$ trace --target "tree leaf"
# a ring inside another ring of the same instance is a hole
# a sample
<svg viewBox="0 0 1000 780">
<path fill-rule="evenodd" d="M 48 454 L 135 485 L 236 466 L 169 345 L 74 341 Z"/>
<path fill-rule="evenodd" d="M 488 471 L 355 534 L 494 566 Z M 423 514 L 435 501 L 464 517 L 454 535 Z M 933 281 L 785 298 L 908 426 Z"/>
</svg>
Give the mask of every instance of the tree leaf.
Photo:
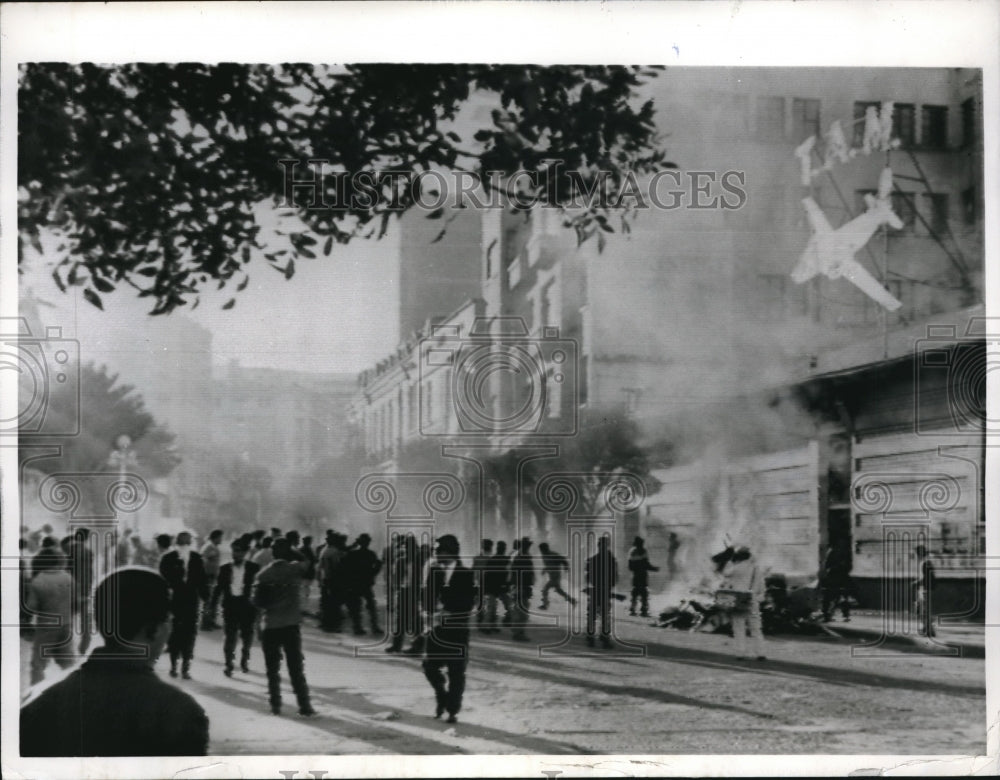
<svg viewBox="0 0 1000 780">
<path fill-rule="evenodd" d="M 236 302 L 235 298 L 228 300 L 228 302 L 222 306 L 222 310 L 228 310 L 233 308 Z"/>
<path fill-rule="evenodd" d="M 294 259 L 290 259 L 287 265 L 284 270 L 284 276 L 286 280 L 291 279 L 295 272 L 295 266 Z M 300 250 L 304 253 L 308 253 L 308 250 Z M 312 254 L 310 252 L 307 256 Z"/>
<path fill-rule="evenodd" d="M 323 251 L 324 256 L 328 257 L 331 253 L 333 245 L 333 235 L 328 236 L 324 244 Z"/>
<path fill-rule="evenodd" d="M 113 284 L 105 280 L 95 276 L 93 276 L 92 281 L 97 290 L 107 293 L 113 292 L 115 288 Z"/>
<path fill-rule="evenodd" d="M 103 304 L 99 296 L 94 291 L 89 288 L 85 288 L 83 291 L 84 298 L 90 303 L 99 309 L 103 310 Z"/>
</svg>

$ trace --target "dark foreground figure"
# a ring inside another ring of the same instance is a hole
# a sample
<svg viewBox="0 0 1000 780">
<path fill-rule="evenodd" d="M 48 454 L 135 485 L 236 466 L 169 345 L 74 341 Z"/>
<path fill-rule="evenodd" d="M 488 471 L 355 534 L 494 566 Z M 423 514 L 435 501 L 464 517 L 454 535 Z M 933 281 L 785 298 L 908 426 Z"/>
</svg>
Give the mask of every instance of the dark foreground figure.
<svg viewBox="0 0 1000 780">
<path fill-rule="evenodd" d="M 209 737 L 208 719 L 202 707 L 188 694 L 158 678 L 153 667 L 166 642 L 169 632 L 170 596 L 167 582 L 155 571 L 139 567 L 118 569 L 103 580 L 95 592 L 95 617 L 105 645 L 94 650 L 82 666 L 60 682 L 36 693 L 20 709 L 20 747 L 22 756 L 39 757 L 206 755 Z"/>
</svg>

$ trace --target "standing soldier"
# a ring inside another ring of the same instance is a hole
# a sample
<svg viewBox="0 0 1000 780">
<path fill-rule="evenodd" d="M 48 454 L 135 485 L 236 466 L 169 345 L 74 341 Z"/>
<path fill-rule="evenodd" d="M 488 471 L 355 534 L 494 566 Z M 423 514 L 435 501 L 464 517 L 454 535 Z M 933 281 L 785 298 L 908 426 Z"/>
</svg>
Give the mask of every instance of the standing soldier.
<svg viewBox="0 0 1000 780">
<path fill-rule="evenodd" d="M 261 643 L 266 665 L 270 706 L 273 714 L 280 715 L 282 702 L 280 668 L 283 653 L 287 664 L 289 676 L 296 696 L 300 715 L 311 716 L 317 714 L 310 704 L 310 696 L 304 670 L 300 625 L 301 621 L 300 583 L 307 570 L 303 562 L 291 561 L 291 548 L 286 539 L 277 539 L 273 544 L 274 561 L 258 573 L 252 591 L 251 601 L 262 613 Z"/>
<path fill-rule="evenodd" d="M 532 595 L 535 576 L 533 558 L 529 553 L 532 542 L 528 537 L 521 537 L 518 552 L 511 558 L 510 573 L 510 579 L 513 589 L 513 639 L 519 641 L 528 641 L 528 637 L 525 631 L 529 618 L 528 612 Z"/>
<path fill-rule="evenodd" d="M 160 560 L 160 572 L 172 589 L 171 608 L 173 623 L 168 641 L 168 650 L 170 658 L 170 676 L 177 678 L 177 661 L 182 660 L 182 677 L 191 680 L 190 669 L 198 628 L 199 601 L 205 601 L 209 595 L 202 559 L 198 553 L 191 550 L 191 536 L 187 531 L 177 534 L 176 549 L 165 554 Z"/>
<path fill-rule="evenodd" d="M 573 606 L 577 601 L 562 589 L 561 582 L 562 570 L 569 571 L 569 565 L 566 557 L 551 550 L 547 543 L 540 543 L 539 548 L 542 555 L 543 567 L 543 574 L 547 574 L 547 580 L 542 591 L 542 602 L 539 609 L 547 610 L 549 603 L 548 591 L 553 590 Z"/>
<path fill-rule="evenodd" d="M 377 634 L 381 632 L 373 589 L 375 580 L 381 568 L 381 564 L 376 553 L 369 549 L 371 538 L 368 534 L 362 533 L 344 559 L 346 586 L 348 590 L 348 608 L 352 619 L 354 635 L 365 635 L 361 619 L 361 602 L 364 601 L 369 617 L 371 634 Z"/>
<path fill-rule="evenodd" d="M 478 630 L 482 633 L 488 633 L 489 629 L 483 625 L 487 616 L 486 603 L 486 579 L 493 548 L 493 542 L 489 539 L 483 539 L 481 545 L 481 553 L 473 557 L 472 568 L 478 591 L 480 595 L 477 612 L 477 619 Z"/>
<path fill-rule="evenodd" d="M 209 599 L 203 606 L 201 630 L 213 630 L 219 628 L 216 618 L 218 603 L 216 595 L 217 591 L 215 587 L 221 564 L 221 551 L 219 546 L 222 540 L 223 534 L 221 530 L 216 529 L 211 532 L 208 540 L 203 546 L 200 553 L 203 561 L 207 585 L 210 595 Z"/>
<path fill-rule="evenodd" d="M 652 565 L 649 560 L 647 551 L 644 546 L 644 540 L 637 536 L 634 540 L 633 546 L 629 554 L 628 566 L 632 574 L 632 580 L 631 601 L 629 614 L 635 617 L 637 600 L 641 602 L 641 617 L 649 617 L 648 606 L 649 593 L 648 584 L 648 572 L 653 571 L 658 571 L 658 567 Z"/>
<path fill-rule="evenodd" d="M 617 582 L 617 565 L 609 546 L 609 537 L 603 534 L 599 539 L 597 552 L 586 561 L 586 574 L 588 601 L 586 624 L 587 644 L 593 648 L 596 630 L 597 614 L 601 615 L 600 641 L 604 648 L 612 648 L 610 637 L 613 631 L 613 611 L 612 607 L 613 589 Z"/>
<path fill-rule="evenodd" d="M 447 711 L 447 723 L 455 723 L 462 704 L 469 649 L 469 621 L 476 599 L 474 578 L 471 570 L 463 566 L 459 557 L 460 549 L 458 540 L 452 535 L 444 535 L 437 540 L 436 560 L 429 568 L 426 582 L 424 607 L 429 617 L 430 629 L 426 645 L 423 666 L 424 673 L 434 690 L 436 698 L 435 718 L 439 718 Z M 446 685 L 442 667 L 448 668 L 448 679 Z"/>
<path fill-rule="evenodd" d="M 248 552 L 248 544 L 238 539 L 231 546 L 233 560 L 221 566 L 213 595 L 213 602 L 218 603 L 221 598 L 223 616 L 225 673 L 227 677 L 231 677 L 234 669 L 235 653 L 238 634 L 241 641 L 241 670 L 245 673 L 249 672 L 248 664 L 251 650 L 256 612 L 250 601 L 253 586 L 259 567 L 254 562 L 246 560 Z"/>
</svg>

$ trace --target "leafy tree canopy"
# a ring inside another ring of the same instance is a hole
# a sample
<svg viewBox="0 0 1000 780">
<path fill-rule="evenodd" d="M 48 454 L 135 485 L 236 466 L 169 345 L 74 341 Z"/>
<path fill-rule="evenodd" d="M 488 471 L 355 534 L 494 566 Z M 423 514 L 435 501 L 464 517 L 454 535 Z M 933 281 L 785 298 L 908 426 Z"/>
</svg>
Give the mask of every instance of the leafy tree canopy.
<svg viewBox="0 0 1000 780">
<path fill-rule="evenodd" d="M 130 462 L 126 469 L 146 477 L 160 477 L 168 475 L 182 460 L 174 448 L 175 437 L 146 410 L 144 400 L 132 385 L 118 383 L 118 376 L 108 373 L 107 367 L 88 364 L 81 367 L 79 399 L 75 395 L 76 391 L 68 385 L 56 385 L 49 398 L 47 414 L 56 420 L 54 427 L 58 429 L 73 429 L 73 419 L 79 414 L 80 434 L 59 439 L 46 439 L 46 443 L 61 445 L 61 457 L 37 460 L 38 468 L 48 472 L 65 471 L 98 472 L 116 468 L 109 465 L 109 459 L 119 436 L 125 434 L 130 438 L 134 462 Z"/>
<path fill-rule="evenodd" d="M 127 283 L 152 300 L 154 315 L 195 304 L 206 285 L 246 287 L 246 266 L 259 251 L 285 277 L 293 276 L 296 260 L 358 237 L 384 234 L 390 217 L 414 206 L 413 188 L 384 172 L 467 171 L 488 190 L 496 184 L 488 173 L 539 172 L 559 163 L 557 182 L 528 182 L 541 201 L 566 206 L 585 193 L 583 206 L 563 213 L 581 241 L 612 228 L 608 216 L 629 211 L 620 201 L 586 197 L 600 182 L 616 193 L 635 175 L 669 166 L 658 146 L 652 102 L 637 100 L 637 89 L 655 70 L 601 66 L 373 65 L 351 66 L 208 64 L 195 63 L 118 65 L 34 63 L 21 66 L 19 97 L 19 234 L 22 242 L 41 250 L 42 231 L 53 230 L 63 243 L 53 276 L 61 289 L 79 284 L 87 301 L 102 308 L 101 295 Z M 309 178 L 309 159 L 326 160 L 327 170 L 368 179 L 367 197 L 344 198 L 341 177 L 321 176 L 321 197 L 308 187 L 286 192 L 287 161 L 301 161 L 293 177 Z M 300 221 L 280 247 L 263 237 L 254 211 L 267 203 L 291 207 Z M 470 139 L 457 134 L 455 119 L 472 98 L 487 96 L 494 108 Z"/>
</svg>

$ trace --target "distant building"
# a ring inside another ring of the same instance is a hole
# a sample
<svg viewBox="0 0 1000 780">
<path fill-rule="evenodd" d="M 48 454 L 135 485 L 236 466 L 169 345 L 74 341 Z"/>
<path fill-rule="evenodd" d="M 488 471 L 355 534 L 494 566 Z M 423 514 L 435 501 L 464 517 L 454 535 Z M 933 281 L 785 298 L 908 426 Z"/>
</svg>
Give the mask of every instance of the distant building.
<svg viewBox="0 0 1000 780">
<path fill-rule="evenodd" d="M 580 246 L 554 210 L 536 209 L 530 214 L 483 209 L 479 252 L 465 262 L 479 265 L 480 289 L 468 301 L 412 313 L 427 326 L 360 378 L 352 409 L 368 448 L 388 469 L 399 468 L 400 443 L 420 436 L 420 409 L 460 443 L 469 421 L 460 404 L 469 387 L 458 363 L 427 369 L 417 344 L 481 317 L 497 343 L 511 340 L 499 331 L 518 321 L 544 356 L 525 372 L 500 371 L 478 387 L 494 425 L 479 438 L 497 455 L 540 440 L 554 442 L 588 410 L 623 412 L 639 422 L 648 445 L 666 442 L 657 476 L 664 485 L 640 512 L 620 519 L 618 543 L 638 532 L 649 537 L 651 551 L 665 550 L 671 530 L 681 539 L 676 558 L 689 577 L 699 573 L 726 539 L 752 544 L 767 568 L 804 581 L 814 578 L 827 544 L 848 544 L 864 603 L 875 605 L 888 582 L 904 602 L 918 543 L 930 548 L 948 598 L 961 609 L 972 606 L 978 554 L 984 553 L 983 456 L 985 336 L 983 314 L 983 189 L 981 73 L 967 69 L 671 69 L 643 89 L 654 99 L 674 170 L 659 178 L 654 201 L 639 209 L 628 232 L 610 224 L 598 253 L 594 237 Z M 890 201 L 903 227 L 879 229 L 854 258 L 903 305 L 891 313 L 846 279 L 818 275 L 800 285 L 790 277 L 813 233 L 802 200 L 812 197 L 834 229 L 860 214 L 887 164 L 896 175 Z M 860 150 L 867 108 L 893 100 L 892 150 L 855 154 L 804 182 L 796 150 L 811 134 L 818 138 L 809 168 L 822 168 L 830 124 L 838 120 L 848 146 Z M 545 338 L 572 340 L 576 353 L 572 382 L 544 348 Z M 531 383 L 544 383 L 544 411 L 509 426 L 512 413 L 531 401 Z M 872 503 L 869 485 L 881 479 L 892 499 L 885 507 Z M 936 505 L 930 498 L 939 482 L 949 497 Z M 419 278 L 422 255 L 410 273 Z"/>
</svg>

